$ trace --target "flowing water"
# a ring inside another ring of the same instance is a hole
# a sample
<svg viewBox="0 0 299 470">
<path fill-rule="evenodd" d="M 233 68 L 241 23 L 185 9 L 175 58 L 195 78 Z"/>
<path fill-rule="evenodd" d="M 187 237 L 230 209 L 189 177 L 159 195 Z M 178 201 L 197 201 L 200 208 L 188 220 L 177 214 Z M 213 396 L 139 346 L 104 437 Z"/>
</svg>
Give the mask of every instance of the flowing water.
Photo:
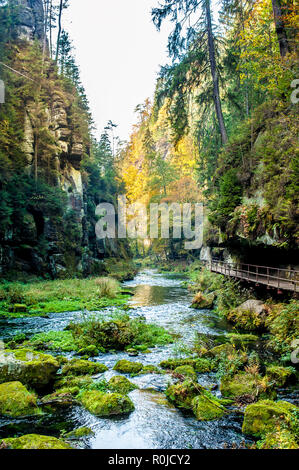
<svg viewBox="0 0 299 470">
<path fill-rule="evenodd" d="M 31 418 L 13 420 L 0 418 L 0 438 L 31 433 L 59 436 L 61 431 L 69 431 L 82 426 L 88 426 L 93 430 L 94 436 L 80 443 L 80 447 L 100 449 L 215 449 L 233 445 L 240 446 L 245 437 L 241 434 L 242 416 L 234 411 L 220 420 L 208 422 L 199 422 L 193 417 L 173 407 L 167 402 L 163 393 L 171 379 L 169 375 L 149 374 L 130 378 L 140 388 L 129 394 L 135 406 L 135 411 L 127 417 L 103 419 L 92 415 L 81 407 L 73 407 L 69 409 L 59 409 L 54 413 Z M 157 365 L 164 359 L 175 357 L 182 352 L 181 345 L 192 345 L 196 335 L 200 333 L 215 335 L 224 335 L 228 329 L 227 323 L 221 322 L 213 312 L 206 310 L 197 310 L 190 308 L 192 297 L 184 285 L 182 276 L 161 274 L 151 270 L 147 270 L 137 275 L 134 281 L 124 283 L 125 287 L 131 287 L 135 294 L 130 301 L 130 316 L 143 317 L 147 322 L 161 325 L 171 332 L 179 335 L 179 340 L 175 344 L 154 348 L 147 354 L 140 353 L 137 357 L 132 358 L 125 352 L 102 354 L 95 360 L 107 365 L 110 370 L 98 378 L 110 379 L 114 375 L 120 375 L 111 369 L 120 358 L 141 362 L 145 365 L 150 364 Z M 32 318 L 5 320 L 0 320 L 0 338 L 7 338 L 20 332 L 28 334 L 52 330 L 63 330 L 71 320 L 81 320 L 82 312 L 53 314 L 46 318 Z M 214 373 L 198 375 L 198 382 L 206 388 L 218 382 Z M 95 314 L 107 316 L 112 312 L 106 310 Z"/>
</svg>

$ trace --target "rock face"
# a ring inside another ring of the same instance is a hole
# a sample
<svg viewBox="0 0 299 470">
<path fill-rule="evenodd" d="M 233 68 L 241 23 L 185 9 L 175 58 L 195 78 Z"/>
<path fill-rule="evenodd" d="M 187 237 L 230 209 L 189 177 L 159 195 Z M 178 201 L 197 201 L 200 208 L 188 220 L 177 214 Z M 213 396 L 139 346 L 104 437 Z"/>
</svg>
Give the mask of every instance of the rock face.
<svg viewBox="0 0 299 470">
<path fill-rule="evenodd" d="M 19 23 L 18 28 L 18 36 L 22 39 L 32 40 L 37 39 L 43 42 L 44 36 L 44 11 L 43 4 L 42 0 L 17 0 L 18 12 L 18 19 Z"/>
<path fill-rule="evenodd" d="M 66 83 L 58 74 L 54 63 L 46 53 L 44 63 L 44 73 L 47 78 L 42 84 L 43 100 L 37 105 L 31 94 L 25 97 L 16 113 L 20 118 L 20 126 L 23 126 L 24 135 L 21 149 L 24 154 L 24 174 L 34 179 L 36 174 L 40 183 L 49 186 L 44 190 L 38 189 L 35 195 L 23 196 L 26 214 L 22 222 L 11 221 L 0 233 L 0 276 L 15 277 L 17 273 L 30 274 L 55 278 L 63 278 L 75 275 L 100 275 L 107 272 L 103 259 L 110 257 L 127 260 L 129 251 L 128 245 L 125 240 L 119 241 L 115 239 L 97 240 L 95 232 L 96 217 L 95 212 L 96 205 L 102 200 L 106 200 L 105 192 L 89 197 L 89 175 L 82 167 L 83 158 L 90 156 L 90 138 L 88 114 L 83 112 L 83 106 L 75 87 Z M 24 57 L 33 61 L 29 51 L 35 39 L 44 44 L 44 13 L 42 0 L 17 0 L 18 8 L 18 23 L 16 27 L 16 41 L 15 56 L 11 64 L 18 70 L 26 69 Z M 38 127 L 40 135 L 38 146 L 36 142 L 36 131 Z"/>
</svg>

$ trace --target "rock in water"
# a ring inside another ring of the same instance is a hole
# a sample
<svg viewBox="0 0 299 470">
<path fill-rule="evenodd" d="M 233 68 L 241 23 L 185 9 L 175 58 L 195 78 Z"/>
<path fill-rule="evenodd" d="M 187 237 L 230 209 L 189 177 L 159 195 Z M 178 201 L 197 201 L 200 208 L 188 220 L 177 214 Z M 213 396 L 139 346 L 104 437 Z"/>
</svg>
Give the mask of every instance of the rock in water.
<svg viewBox="0 0 299 470">
<path fill-rule="evenodd" d="M 36 389 L 41 389 L 48 385 L 54 378 L 59 368 L 59 364 L 53 356 L 43 354 L 29 350 L 23 349 L 11 350 L 0 351 L 0 383 L 15 381 L 20 381 L 22 384 L 30 386 Z"/>
<path fill-rule="evenodd" d="M 34 415 L 39 413 L 39 410 L 37 406 L 37 398 L 35 394 L 29 392 L 24 385 L 19 382 L 10 382 L 8 383 L 4 383 L 0 385 L 0 415 L 12 417 L 21 417 Z"/>
<path fill-rule="evenodd" d="M 80 396 L 80 400 L 83 406 L 89 411 L 93 414 L 103 417 L 115 416 L 120 415 L 127 414 L 135 410 L 134 405 L 132 401 L 126 396 L 120 394 L 114 393 L 110 394 L 98 391 L 84 391 Z"/>
<path fill-rule="evenodd" d="M 292 411 L 298 410 L 297 406 L 285 401 L 280 401 L 276 402 L 269 400 L 262 400 L 254 404 L 247 406 L 244 417 L 242 432 L 247 435 L 251 435 L 259 438 L 269 432 L 275 431 L 277 426 L 286 427 L 292 422 Z"/>
</svg>

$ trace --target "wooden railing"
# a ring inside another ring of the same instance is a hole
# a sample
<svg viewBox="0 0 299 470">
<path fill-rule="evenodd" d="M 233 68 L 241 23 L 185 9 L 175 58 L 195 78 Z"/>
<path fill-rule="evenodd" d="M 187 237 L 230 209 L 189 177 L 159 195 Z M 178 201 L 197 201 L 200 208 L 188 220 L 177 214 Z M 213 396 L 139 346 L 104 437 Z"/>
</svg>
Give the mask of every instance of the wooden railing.
<svg viewBox="0 0 299 470">
<path fill-rule="evenodd" d="M 209 270 L 228 276 L 256 283 L 265 285 L 269 287 L 296 292 L 299 292 L 299 271 L 291 269 L 285 269 L 247 264 L 236 264 L 223 262 L 214 259 L 211 261 L 205 261 L 204 263 Z"/>
</svg>

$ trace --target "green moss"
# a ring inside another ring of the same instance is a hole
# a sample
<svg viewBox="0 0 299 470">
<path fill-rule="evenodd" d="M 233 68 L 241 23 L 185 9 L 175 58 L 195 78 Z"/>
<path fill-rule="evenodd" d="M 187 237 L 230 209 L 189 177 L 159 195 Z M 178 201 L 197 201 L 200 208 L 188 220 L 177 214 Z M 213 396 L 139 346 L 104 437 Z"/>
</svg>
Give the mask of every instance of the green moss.
<svg viewBox="0 0 299 470">
<path fill-rule="evenodd" d="M 95 357 L 99 355 L 99 349 L 95 346 L 91 345 L 89 346 L 84 347 L 86 348 L 81 348 L 78 352 L 78 354 L 82 356 Z M 103 348 L 101 352 L 104 352 Z"/>
<path fill-rule="evenodd" d="M 250 331 L 254 332 L 263 329 L 265 325 L 264 317 L 258 313 L 253 310 L 242 310 L 238 308 L 231 311 L 227 314 L 228 321 L 234 324 L 236 328 L 246 331 Z"/>
<path fill-rule="evenodd" d="M 184 366 L 180 366 L 175 369 L 174 372 L 176 374 L 184 376 L 193 380 L 196 380 L 196 373 L 193 367 L 191 366 L 186 365 Z"/>
<path fill-rule="evenodd" d="M 215 369 L 215 362 L 214 362 L 211 360 L 203 358 L 199 358 L 201 359 L 197 359 L 194 364 L 194 368 L 196 372 L 201 374 L 203 373 L 207 373 Z"/>
<path fill-rule="evenodd" d="M 67 439 L 79 439 L 93 435 L 94 433 L 91 428 L 86 427 L 82 427 L 65 434 L 63 437 Z"/>
<path fill-rule="evenodd" d="M 69 279 L 50 281 L 42 281 L 25 284 L 13 283 L 8 284 L 8 289 L 15 290 L 21 286 L 21 299 L 23 303 L 18 309 L 11 308 L 9 303 L 5 300 L 0 303 L 0 316 L 15 318 L 33 316 L 42 316 L 51 313 L 59 313 L 84 310 L 95 311 L 112 306 L 122 307 L 126 305 L 130 296 L 121 294 L 119 291 L 118 283 L 113 279 L 103 278 L 96 278 L 86 279 Z"/>
<path fill-rule="evenodd" d="M 138 373 L 143 369 L 143 364 L 138 362 L 133 362 L 125 360 L 119 360 L 115 365 L 113 369 L 119 372 L 125 373 L 129 373 L 133 374 Z"/>
<path fill-rule="evenodd" d="M 235 346 L 237 348 L 242 348 L 256 344 L 258 342 L 259 338 L 258 336 L 249 334 L 237 334 L 231 333 L 233 334 L 228 334 L 227 336 L 231 344 Z"/>
<path fill-rule="evenodd" d="M 66 352 L 70 352 L 77 351 L 78 348 L 70 331 L 49 331 L 51 332 L 40 333 L 33 336 L 28 343 L 28 345 L 40 350 L 45 350 Z"/>
<path fill-rule="evenodd" d="M 264 439 L 260 440 L 257 444 L 258 449 L 299 449 L 298 443 L 294 434 L 288 430 L 279 428 L 278 429 L 265 435 Z"/>
<path fill-rule="evenodd" d="M 7 350 L 0 352 L 0 383 L 16 380 L 37 389 L 42 388 L 47 385 L 54 379 L 59 368 L 59 364 L 56 359 L 52 356 L 25 349 L 20 349 L 16 350 Z"/>
<path fill-rule="evenodd" d="M 217 359 L 219 359 L 224 355 L 226 356 L 231 355 L 235 353 L 235 349 L 234 349 L 233 345 L 229 344 L 223 344 L 218 346 L 217 346 L 208 351 L 208 355 L 213 357 Z"/>
<path fill-rule="evenodd" d="M 92 378 L 89 376 L 83 376 L 75 377 L 71 376 L 67 376 L 62 378 L 55 382 L 54 386 L 55 390 L 70 388 L 77 388 L 78 390 L 82 388 L 86 388 L 92 384 L 93 382 Z"/>
<path fill-rule="evenodd" d="M 255 375 L 244 372 L 240 372 L 232 377 L 230 375 L 221 377 L 221 381 L 220 390 L 224 397 L 231 397 L 236 398 L 245 395 L 250 395 L 254 397 L 258 396 L 267 392 L 268 385 L 267 380 L 258 375 Z"/>
<path fill-rule="evenodd" d="M 203 358 L 193 359 L 195 358 L 188 358 L 184 359 L 171 359 L 165 360 L 160 363 L 160 367 L 164 369 L 174 370 L 178 367 L 185 366 L 191 366 L 198 373 L 206 373 L 211 371 L 214 369 L 215 365 L 213 361 L 209 359 Z"/>
<path fill-rule="evenodd" d="M 294 375 L 295 371 L 295 369 L 291 367 L 272 366 L 268 366 L 266 370 L 266 374 L 270 381 L 274 383 L 276 386 L 281 387 L 285 386 L 289 379 Z"/>
<path fill-rule="evenodd" d="M 4 439 L 0 441 L 0 445 L 3 444 L 9 449 L 16 449 L 14 450 L 22 449 L 26 450 L 53 449 L 62 450 L 73 449 L 70 445 L 64 442 L 63 440 L 48 436 L 43 436 L 37 435 L 31 434 L 33 435 L 27 435 L 17 438 Z"/>
<path fill-rule="evenodd" d="M 14 304 L 11 310 L 14 313 L 27 313 L 28 311 L 28 309 L 27 305 L 21 304 Z"/>
<path fill-rule="evenodd" d="M 202 391 L 200 395 L 194 398 L 192 405 L 192 409 L 196 417 L 200 421 L 208 421 L 218 419 L 225 415 L 226 411 L 220 400 L 216 398 L 210 393 L 206 391 Z"/>
<path fill-rule="evenodd" d="M 65 364 L 62 369 L 62 375 L 72 376 L 95 375 L 106 371 L 109 369 L 105 365 L 98 363 L 93 362 L 80 359 L 72 359 L 69 363 Z"/>
<path fill-rule="evenodd" d="M 189 380 L 187 380 L 182 383 L 180 383 L 173 385 L 169 385 L 165 393 L 167 397 L 171 402 L 175 404 L 176 407 L 185 409 L 192 410 L 193 406 L 193 402 L 194 398 L 200 394 L 203 389 L 200 385 L 193 382 Z"/>
<path fill-rule="evenodd" d="M 29 392 L 24 385 L 19 382 L 10 382 L 8 383 L 4 383 L 0 385 L 0 415 L 12 417 L 16 417 L 34 415 L 40 413 L 39 409 L 37 405 L 37 398 L 35 394 Z"/>
<path fill-rule="evenodd" d="M 93 414 L 98 416 L 105 417 L 127 414 L 135 410 L 134 405 L 132 401 L 126 396 L 120 394 L 114 393 L 108 394 L 103 392 L 97 391 L 85 391 L 80 394 L 79 398 L 83 406 L 89 411 Z"/>
<path fill-rule="evenodd" d="M 247 406 L 245 411 L 243 424 L 242 428 L 242 432 L 247 435 L 252 435 L 256 437 L 261 437 L 267 433 L 275 431 L 277 425 L 287 427 L 291 425 L 292 419 L 292 411 L 297 409 L 296 406 L 288 402 L 282 401 L 275 402 L 270 400 L 262 400 L 254 404 Z"/>
<path fill-rule="evenodd" d="M 110 390 L 117 393 L 126 395 L 127 394 L 132 391 L 138 388 L 135 384 L 131 383 L 126 377 L 120 376 L 113 376 L 108 383 L 108 386 Z"/>
<path fill-rule="evenodd" d="M 162 371 L 157 367 L 153 365 L 145 365 L 141 371 L 140 371 L 138 375 L 142 375 L 154 373 L 162 373 Z"/>
</svg>

